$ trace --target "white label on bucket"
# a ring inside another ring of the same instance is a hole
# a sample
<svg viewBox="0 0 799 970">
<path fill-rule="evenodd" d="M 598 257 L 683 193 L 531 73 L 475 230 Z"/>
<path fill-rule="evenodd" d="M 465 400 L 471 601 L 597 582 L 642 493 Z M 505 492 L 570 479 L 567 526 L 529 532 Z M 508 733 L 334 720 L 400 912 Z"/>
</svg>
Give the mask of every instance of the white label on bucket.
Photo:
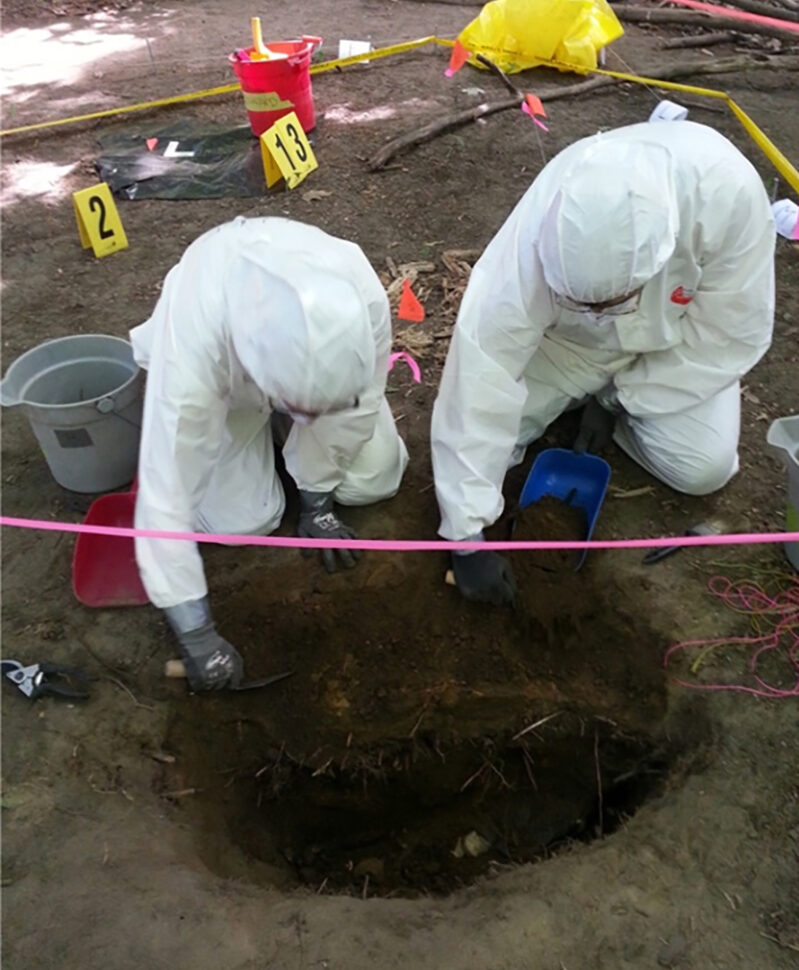
<svg viewBox="0 0 799 970">
<path fill-rule="evenodd" d="M 787 239 L 797 239 L 796 233 L 799 228 L 799 206 L 790 199 L 782 199 L 772 204 L 772 212 L 774 219 L 777 232 L 783 237 Z"/>
<path fill-rule="evenodd" d="M 371 43 L 367 41 L 343 39 L 339 41 L 338 54 L 339 59 L 370 53 L 373 49 Z M 368 60 L 362 62 L 368 64 Z"/>
<path fill-rule="evenodd" d="M 688 115 L 688 109 L 680 105 L 668 100 L 661 100 L 648 118 L 649 122 L 685 120 Z"/>
</svg>

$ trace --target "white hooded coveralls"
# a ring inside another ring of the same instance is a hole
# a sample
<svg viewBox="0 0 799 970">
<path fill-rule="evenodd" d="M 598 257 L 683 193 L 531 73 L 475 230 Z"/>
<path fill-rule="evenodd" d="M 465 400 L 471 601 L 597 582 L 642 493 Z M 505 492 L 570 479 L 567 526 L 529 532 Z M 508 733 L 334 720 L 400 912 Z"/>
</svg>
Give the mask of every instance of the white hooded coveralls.
<svg viewBox="0 0 799 970">
<path fill-rule="evenodd" d="M 719 488 L 736 472 L 740 406 L 739 379 L 753 367 L 770 345 L 774 310 L 773 260 L 775 232 L 767 194 L 755 169 L 729 141 L 713 130 L 686 120 L 663 124 L 637 124 L 577 141 L 548 162 L 476 263 L 461 305 L 432 418 L 432 455 L 437 496 L 442 516 L 440 535 L 453 540 L 474 536 L 497 520 L 503 509 L 502 486 L 506 470 L 562 411 L 601 390 L 623 409 L 614 439 L 645 468 L 676 489 L 699 495 Z M 637 311 L 619 317 L 564 308 L 563 296 L 579 304 L 604 303 L 643 288 Z"/>
<path fill-rule="evenodd" d="M 322 414 L 309 425 L 293 424 L 282 451 L 288 471 L 301 490 L 330 494 L 342 504 L 365 504 L 395 495 L 408 460 L 384 394 L 391 341 L 390 314 L 386 292 L 360 248 L 314 227 L 279 218 L 238 219 L 205 233 L 187 248 L 179 263 L 168 274 L 152 317 L 131 332 L 135 360 L 148 371 L 139 465 L 136 528 L 154 530 L 265 534 L 278 527 L 286 502 L 275 468 L 270 420 L 274 410 Z M 163 609 L 204 597 L 208 593 L 198 546 L 188 541 L 137 539 L 136 555 L 145 588 L 153 604 Z"/>
</svg>

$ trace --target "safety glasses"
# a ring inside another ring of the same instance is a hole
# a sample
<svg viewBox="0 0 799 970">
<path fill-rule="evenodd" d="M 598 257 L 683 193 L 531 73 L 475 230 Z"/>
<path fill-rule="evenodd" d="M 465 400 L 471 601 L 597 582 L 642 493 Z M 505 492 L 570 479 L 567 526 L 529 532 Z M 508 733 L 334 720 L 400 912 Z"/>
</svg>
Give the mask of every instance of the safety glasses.
<svg viewBox="0 0 799 970">
<path fill-rule="evenodd" d="M 309 425 L 318 418 L 327 415 L 338 414 L 357 409 L 360 403 L 358 395 L 347 404 L 343 406 L 323 412 L 308 412 L 293 408 L 291 405 L 281 401 L 271 402 L 272 410 L 288 415 L 294 423 L 303 426 Z"/>
<path fill-rule="evenodd" d="M 641 299 L 642 287 L 631 294 L 616 301 L 607 301 L 600 303 L 580 303 L 563 294 L 554 293 L 554 299 L 556 304 L 564 309 L 577 313 L 589 314 L 593 316 L 622 316 L 634 313 L 638 310 Z"/>
</svg>

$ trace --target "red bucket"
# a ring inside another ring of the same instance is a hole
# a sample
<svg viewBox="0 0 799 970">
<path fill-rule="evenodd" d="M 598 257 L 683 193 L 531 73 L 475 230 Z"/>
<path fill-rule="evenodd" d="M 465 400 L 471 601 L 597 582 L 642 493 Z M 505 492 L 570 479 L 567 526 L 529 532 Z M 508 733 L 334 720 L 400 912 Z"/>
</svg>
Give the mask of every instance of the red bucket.
<svg viewBox="0 0 799 970">
<path fill-rule="evenodd" d="M 314 105 L 309 68 L 313 50 L 322 43 L 322 38 L 303 35 L 301 41 L 268 43 L 265 47 L 278 56 L 267 60 L 251 60 L 250 55 L 254 48 L 240 49 L 228 56 L 236 76 L 240 82 L 251 127 L 254 135 L 259 136 L 280 118 L 292 111 L 296 112 L 299 121 L 305 132 L 311 131 L 315 125 Z"/>
</svg>

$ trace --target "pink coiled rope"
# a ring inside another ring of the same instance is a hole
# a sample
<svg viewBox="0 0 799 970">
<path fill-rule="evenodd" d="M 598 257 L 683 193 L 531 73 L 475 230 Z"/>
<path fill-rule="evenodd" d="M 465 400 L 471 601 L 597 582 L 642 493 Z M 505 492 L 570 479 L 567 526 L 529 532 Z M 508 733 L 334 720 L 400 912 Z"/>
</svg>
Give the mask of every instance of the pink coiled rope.
<svg viewBox="0 0 799 970">
<path fill-rule="evenodd" d="M 771 595 L 755 583 L 748 580 L 733 581 L 723 576 L 713 576 L 708 583 L 709 591 L 732 610 L 750 617 L 756 635 L 687 641 L 673 645 L 664 655 L 664 667 L 680 652 L 698 651 L 698 655 L 691 664 L 691 671 L 696 673 L 708 655 L 726 646 L 741 647 L 751 651 L 748 666 L 754 685 L 730 683 L 702 683 L 677 680 L 680 685 L 703 690 L 744 692 L 763 698 L 799 697 L 799 577 L 789 577 L 787 587 Z M 789 687 L 778 686 L 765 680 L 758 671 L 766 654 L 780 655 L 795 682 Z"/>
</svg>

